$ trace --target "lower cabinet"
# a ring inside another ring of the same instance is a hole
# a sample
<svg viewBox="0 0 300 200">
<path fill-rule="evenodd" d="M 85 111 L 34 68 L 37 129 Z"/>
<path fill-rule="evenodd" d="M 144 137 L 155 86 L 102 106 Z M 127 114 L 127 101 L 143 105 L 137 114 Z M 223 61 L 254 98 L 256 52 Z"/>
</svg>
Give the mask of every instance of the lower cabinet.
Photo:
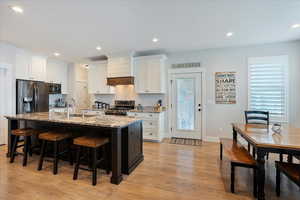
<svg viewBox="0 0 300 200">
<path fill-rule="evenodd" d="M 159 142 L 164 138 L 165 126 L 164 127 L 165 121 L 165 112 L 155 113 L 143 113 L 133 112 L 129 112 L 128 115 L 129 116 L 135 117 L 139 119 L 143 120 L 143 139 L 148 141 L 152 141 Z"/>
</svg>

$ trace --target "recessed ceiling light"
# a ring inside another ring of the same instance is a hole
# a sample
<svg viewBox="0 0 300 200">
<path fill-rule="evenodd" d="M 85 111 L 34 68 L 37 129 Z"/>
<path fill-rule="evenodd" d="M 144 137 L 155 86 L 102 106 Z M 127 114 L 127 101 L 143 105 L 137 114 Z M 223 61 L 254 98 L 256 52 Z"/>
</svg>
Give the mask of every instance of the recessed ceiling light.
<svg viewBox="0 0 300 200">
<path fill-rule="evenodd" d="M 155 37 L 151 40 L 155 43 L 156 43 L 160 40 L 159 39 Z"/>
<path fill-rule="evenodd" d="M 60 53 L 56 52 L 55 51 L 54 56 L 58 57 L 59 55 L 60 57 Z"/>
<path fill-rule="evenodd" d="M 234 36 L 233 35 L 234 33 L 233 32 L 229 32 L 225 35 L 228 37 Z"/>
<path fill-rule="evenodd" d="M 290 27 L 294 29 L 296 28 L 300 28 L 300 24 L 294 24 Z"/>
<path fill-rule="evenodd" d="M 99 46 L 97 46 L 96 49 L 97 50 L 99 51 L 103 49 Z"/>
<path fill-rule="evenodd" d="M 14 12 L 19 13 L 23 13 L 23 9 L 21 7 L 17 6 L 11 6 L 11 8 Z"/>
</svg>

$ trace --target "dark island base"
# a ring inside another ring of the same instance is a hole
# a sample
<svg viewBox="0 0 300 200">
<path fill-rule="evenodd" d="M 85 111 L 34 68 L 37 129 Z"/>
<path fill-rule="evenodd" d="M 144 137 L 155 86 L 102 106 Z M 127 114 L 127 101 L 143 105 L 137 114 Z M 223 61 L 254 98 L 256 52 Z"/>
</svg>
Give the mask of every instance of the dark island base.
<svg viewBox="0 0 300 200">
<path fill-rule="evenodd" d="M 111 183 L 118 184 L 123 180 L 122 174 L 128 175 L 133 172 L 136 167 L 144 160 L 143 151 L 143 146 L 142 123 L 140 122 L 134 123 L 124 128 L 114 129 L 116 128 L 106 128 L 77 125 L 69 125 L 61 123 L 52 123 L 32 121 L 25 121 L 10 120 L 9 126 L 9 130 L 15 129 L 19 127 L 28 127 L 37 128 L 45 130 L 50 130 L 67 131 L 74 134 L 74 136 L 89 135 L 93 135 L 109 137 L 110 139 L 111 150 L 108 157 L 111 163 L 110 167 L 113 172 L 117 171 L 121 168 L 121 174 L 112 175 L 111 179 Z M 9 158 L 11 146 L 11 142 L 14 138 L 14 136 L 9 134 L 9 138 L 8 142 L 9 146 L 7 155 Z M 121 162 L 115 162 L 117 158 L 113 159 L 115 153 L 119 155 L 117 160 L 121 159 Z M 38 138 L 32 138 L 34 144 L 39 144 Z M 121 142 L 116 143 L 119 137 L 120 135 Z M 64 160 L 68 160 L 68 157 L 65 157 Z M 35 152 L 39 154 L 39 149 Z M 85 163 L 88 164 L 88 158 Z M 52 152 L 50 148 L 48 152 Z"/>
</svg>

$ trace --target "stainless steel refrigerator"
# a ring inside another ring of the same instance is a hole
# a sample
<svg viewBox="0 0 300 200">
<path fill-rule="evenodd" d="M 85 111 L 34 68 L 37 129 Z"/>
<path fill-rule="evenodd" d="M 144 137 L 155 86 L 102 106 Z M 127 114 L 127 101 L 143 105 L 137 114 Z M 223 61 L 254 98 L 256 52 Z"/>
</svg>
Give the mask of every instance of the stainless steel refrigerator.
<svg viewBox="0 0 300 200">
<path fill-rule="evenodd" d="M 47 83 L 43 82 L 36 81 L 20 80 L 18 79 L 16 83 L 16 102 L 17 114 L 27 113 L 38 112 L 48 112 L 49 110 L 49 86 Z"/>
</svg>

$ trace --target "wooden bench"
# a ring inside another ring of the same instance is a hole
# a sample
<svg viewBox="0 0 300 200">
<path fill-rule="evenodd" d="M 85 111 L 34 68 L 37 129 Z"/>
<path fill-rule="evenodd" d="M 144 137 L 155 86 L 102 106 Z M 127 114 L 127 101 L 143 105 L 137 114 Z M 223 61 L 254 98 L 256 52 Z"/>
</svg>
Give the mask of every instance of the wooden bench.
<svg viewBox="0 0 300 200">
<path fill-rule="evenodd" d="M 224 154 L 228 157 L 231 163 L 231 192 L 234 193 L 235 177 L 235 167 L 239 167 L 252 168 L 253 170 L 253 194 L 255 198 L 257 195 L 257 167 L 256 162 L 250 154 L 240 143 L 236 142 L 231 139 L 224 138 L 220 138 L 220 160 L 224 159 L 223 158 L 223 151 L 224 149 Z"/>
<path fill-rule="evenodd" d="M 300 187 L 300 164 L 288 163 L 275 161 L 276 167 L 276 193 L 279 198 L 280 194 L 280 188 L 281 176 L 281 172 L 284 174 L 291 180 Z"/>
</svg>

